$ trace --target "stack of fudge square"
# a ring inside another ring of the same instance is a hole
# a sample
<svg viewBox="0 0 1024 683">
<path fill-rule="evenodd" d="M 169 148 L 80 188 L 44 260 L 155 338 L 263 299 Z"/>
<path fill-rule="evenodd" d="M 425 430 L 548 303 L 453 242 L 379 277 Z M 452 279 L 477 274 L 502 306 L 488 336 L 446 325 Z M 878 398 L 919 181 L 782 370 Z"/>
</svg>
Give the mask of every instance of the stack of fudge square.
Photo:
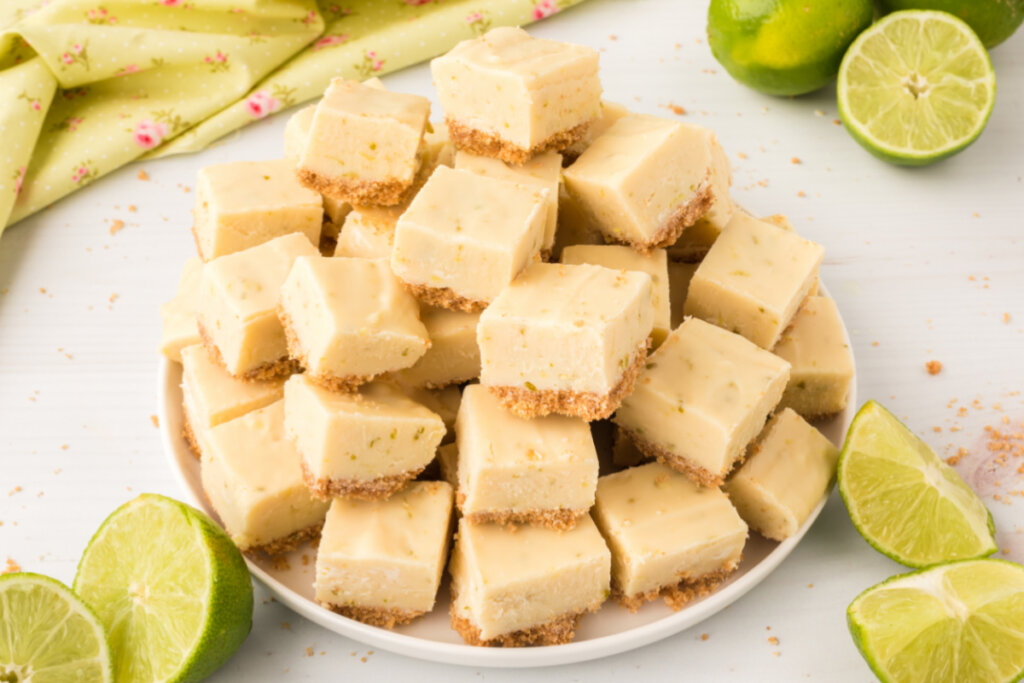
<svg viewBox="0 0 1024 683">
<path fill-rule="evenodd" d="M 193 232 L 200 257 L 187 263 L 178 294 L 164 309 L 164 353 L 183 366 L 184 437 L 200 460 L 202 486 L 222 523 L 242 551 L 276 556 L 310 539 L 318 543 L 314 593 L 319 604 L 354 619 L 391 629 L 433 610 L 445 566 L 450 574 L 452 626 L 467 643 L 492 647 L 570 642 L 580 617 L 613 598 L 631 611 L 661 596 L 673 610 L 711 591 L 738 568 L 750 529 L 777 541 L 796 533 L 832 484 L 838 450 L 808 422 L 843 410 L 854 371 L 835 303 L 817 293 L 822 247 L 800 237 L 783 217 L 754 218 L 732 204 L 729 163 L 713 133 L 698 126 L 630 111 L 601 99 L 597 52 L 586 47 L 533 38 L 520 29 L 500 28 L 458 45 L 431 65 L 445 119 L 432 126 L 427 98 L 387 91 L 380 82 L 333 81 L 318 104 L 299 111 L 287 123 L 284 160 L 230 163 L 200 170 Z M 613 424 L 614 444 L 593 435 Z"/>
</svg>

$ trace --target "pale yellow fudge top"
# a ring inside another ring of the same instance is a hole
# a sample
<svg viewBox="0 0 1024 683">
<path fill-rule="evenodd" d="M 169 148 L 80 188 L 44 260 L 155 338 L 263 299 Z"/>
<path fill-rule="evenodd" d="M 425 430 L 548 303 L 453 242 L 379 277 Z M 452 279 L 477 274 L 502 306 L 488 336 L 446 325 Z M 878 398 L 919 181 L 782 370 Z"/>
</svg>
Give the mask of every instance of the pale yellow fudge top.
<svg viewBox="0 0 1024 683">
<path fill-rule="evenodd" d="M 539 251 L 543 242 L 548 198 L 547 190 L 440 166 L 434 172 L 397 223 L 391 265 L 394 272 L 406 282 L 438 288 L 447 287 L 464 298 L 475 301 L 491 301 Z"/>
<path fill-rule="evenodd" d="M 387 231 L 378 232 L 373 230 L 366 220 L 368 210 L 364 207 L 353 209 L 346 217 L 345 222 L 338 237 L 334 257 L 357 257 L 369 259 L 390 259 L 393 246 L 393 232 Z M 374 211 L 378 207 L 371 207 L 368 211 Z M 394 207 L 379 207 L 381 210 Z"/>
<path fill-rule="evenodd" d="M 198 302 L 203 263 L 197 256 L 186 260 L 175 296 L 160 306 L 162 325 L 160 352 L 170 360 L 181 363 L 181 352 L 184 347 L 200 342 L 196 323 L 196 307 Z"/>
<path fill-rule="evenodd" d="M 571 245 L 562 250 L 561 262 L 567 264 L 593 264 L 617 270 L 629 270 L 647 273 L 652 281 L 651 299 L 654 310 L 654 325 L 653 334 L 655 347 L 660 344 L 672 329 L 667 255 L 664 249 L 655 249 L 644 255 L 627 246 L 613 245 Z"/>
<path fill-rule="evenodd" d="M 567 189 L 585 208 L 598 227 L 609 239 L 643 245 L 651 243 L 667 225 L 677 211 L 694 200 L 699 190 L 711 180 L 711 132 L 704 128 L 649 115 L 629 114 L 619 119 L 589 146 L 564 173 Z"/>
<path fill-rule="evenodd" d="M 216 297 L 242 321 L 276 309 L 280 298 L 280 287 L 298 256 L 317 256 L 317 249 L 300 233 L 292 233 L 245 250 L 217 258 L 207 263 L 204 269 L 201 290 L 201 300 Z"/>
<path fill-rule="evenodd" d="M 594 140 L 599 137 L 618 120 L 629 113 L 628 109 L 623 105 L 602 99 L 600 115 L 589 125 L 583 138 L 565 150 L 566 156 L 576 157 L 587 149 Z"/>
<path fill-rule="evenodd" d="M 490 510 L 541 510 L 553 508 L 589 509 L 593 502 L 593 493 L 598 473 L 597 453 L 588 423 L 580 419 L 557 415 L 526 419 L 517 416 L 504 408 L 485 386 L 473 383 L 465 388 L 456 424 L 456 434 L 459 452 L 459 492 L 465 495 L 463 513 Z"/>
<path fill-rule="evenodd" d="M 310 131 L 317 104 L 314 103 L 300 109 L 290 116 L 285 126 L 284 139 L 284 157 L 294 165 L 298 162 Z M 386 90 L 383 84 L 377 77 L 363 81 L 363 85 L 381 90 Z"/>
<path fill-rule="evenodd" d="M 356 559 L 384 559 L 400 563 L 428 563 L 436 566 L 439 577 L 443 564 L 454 494 L 452 488 L 446 481 L 415 481 L 385 500 L 370 501 L 342 498 L 335 499 L 327 518 L 325 529 L 319 548 L 320 553 Z M 388 586 L 382 582 L 380 589 L 387 593 Z"/>
<path fill-rule="evenodd" d="M 693 578 L 719 570 L 730 561 L 736 561 L 747 535 L 747 526 L 721 489 L 698 486 L 681 474 L 658 462 L 652 462 L 599 478 L 595 518 L 616 556 L 614 564 L 626 566 L 617 576 L 623 590 L 628 595 L 645 592 L 679 580 L 675 573 L 680 567 L 666 567 L 667 573 L 659 572 L 658 559 L 665 555 L 680 555 L 687 569 L 694 574 Z M 649 563 L 648 572 L 643 572 L 644 563 Z"/>
<path fill-rule="evenodd" d="M 391 179 L 411 182 L 419 164 L 419 150 L 429 117 L 430 103 L 428 99 L 417 95 L 393 92 L 336 77 L 331 82 L 317 107 L 304 148 L 298 162 L 298 166 L 329 176 L 339 175 L 351 180 L 382 181 Z"/>
<path fill-rule="evenodd" d="M 284 380 L 258 381 L 241 380 L 231 376 L 225 369 L 211 359 L 207 350 L 202 344 L 196 344 L 183 349 L 181 354 L 183 367 L 182 388 L 190 408 L 189 420 L 198 420 L 200 424 L 193 424 L 193 428 L 212 427 L 279 400 L 283 395 Z"/>
<path fill-rule="evenodd" d="M 430 65 L 438 97 L 449 119 L 495 135 L 528 150 L 556 133 L 590 121 L 599 115 L 601 89 L 598 73 L 598 53 L 590 47 L 536 38 L 519 28 L 498 27 L 477 38 L 460 42 L 446 54 L 434 59 Z"/>
<path fill-rule="evenodd" d="M 553 247 L 557 227 L 558 209 L 557 205 L 562 164 L 562 156 L 556 152 L 551 151 L 535 156 L 521 166 L 510 165 L 498 159 L 474 155 L 464 151 L 457 151 L 454 158 L 454 167 L 482 175 L 502 179 L 525 186 L 548 190 L 547 207 L 547 219 L 542 249 L 549 250 Z"/>
<path fill-rule="evenodd" d="M 281 309 L 288 315 L 292 329 L 307 356 L 305 361 L 309 370 L 315 372 L 322 370 L 335 374 L 340 370 L 345 375 L 366 376 L 410 366 L 425 353 L 430 344 L 426 328 L 420 320 L 418 304 L 392 273 L 386 260 L 342 257 L 301 256 L 296 259 L 291 271 L 281 287 Z M 356 339 L 342 343 L 338 340 L 348 337 Z"/>
<path fill-rule="evenodd" d="M 822 499 L 835 475 L 839 451 L 828 439 L 791 409 L 786 408 L 771 419 L 758 438 L 749 448 L 745 462 L 726 482 L 725 489 L 749 524 L 764 535 L 775 540 L 781 540 L 795 533 Z"/>
<path fill-rule="evenodd" d="M 845 338 L 839 312 L 834 300 L 820 296 L 809 296 L 795 316 L 791 325 L 782 335 L 772 352 L 791 363 L 794 374 L 806 372 L 826 372 L 844 376 L 853 374 L 853 358 Z"/>
<path fill-rule="evenodd" d="M 600 266 L 536 263 L 528 268 L 494 300 L 481 316 L 477 332 L 482 361 L 481 383 L 493 385 L 606 393 L 616 385 L 635 357 L 638 346 L 646 340 L 653 327 L 650 276 L 642 272 L 609 269 Z"/>
<path fill-rule="evenodd" d="M 280 400 L 216 427 L 208 431 L 208 449 L 204 452 L 202 464 L 203 485 L 232 538 L 241 547 L 264 544 L 321 522 L 329 503 L 313 500 L 303 482 L 299 454 L 284 431 L 284 402 Z"/>
<path fill-rule="evenodd" d="M 809 290 L 817 280 L 817 274 L 824 252 L 822 247 L 791 232 L 738 211 L 712 246 L 692 279 L 686 312 L 707 319 L 739 332 L 764 348 L 772 348 Z"/>
<path fill-rule="evenodd" d="M 320 194 L 306 188 L 298 180 L 292 162 L 286 159 L 265 161 L 240 161 L 201 167 L 198 173 L 198 194 L 209 203 L 209 211 L 221 214 L 248 212 L 292 206 L 322 208 Z"/>
</svg>

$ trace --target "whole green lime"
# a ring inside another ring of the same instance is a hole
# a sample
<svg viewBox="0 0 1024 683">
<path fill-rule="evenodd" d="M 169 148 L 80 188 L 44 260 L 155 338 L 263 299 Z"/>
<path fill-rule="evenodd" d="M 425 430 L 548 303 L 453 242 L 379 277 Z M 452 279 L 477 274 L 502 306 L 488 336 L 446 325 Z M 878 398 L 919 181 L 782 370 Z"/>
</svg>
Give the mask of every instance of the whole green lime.
<svg viewBox="0 0 1024 683">
<path fill-rule="evenodd" d="M 1001 43 L 1011 36 L 1024 21 L 1024 0 L 876 0 L 881 12 L 888 12 L 909 9 L 923 9 L 944 11 L 956 15 L 967 23 L 977 34 L 987 48 L 991 48 Z"/>
<path fill-rule="evenodd" d="M 713 55 L 736 80 L 761 92 L 774 95 L 798 95 L 814 91 L 826 85 L 837 73 L 844 53 L 856 36 L 871 24 L 873 17 L 872 0 L 711 0 L 708 15 L 708 36 Z"/>
</svg>

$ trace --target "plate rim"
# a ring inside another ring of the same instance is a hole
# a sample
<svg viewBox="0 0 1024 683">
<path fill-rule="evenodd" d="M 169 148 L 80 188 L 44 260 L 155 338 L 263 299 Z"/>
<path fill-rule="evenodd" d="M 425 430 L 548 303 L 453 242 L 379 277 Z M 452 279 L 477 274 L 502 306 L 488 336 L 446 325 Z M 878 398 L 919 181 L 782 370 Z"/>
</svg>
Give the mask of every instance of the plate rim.
<svg viewBox="0 0 1024 683">
<path fill-rule="evenodd" d="M 494 668 L 520 668 L 553 666 L 595 660 L 642 647 L 681 632 L 698 624 L 724 609 L 758 585 L 779 567 L 803 539 L 822 511 L 834 487 L 834 481 L 796 534 L 781 542 L 762 559 L 739 578 L 693 605 L 651 622 L 616 633 L 559 645 L 518 648 L 491 648 L 433 641 L 364 624 L 326 609 L 290 589 L 249 558 L 245 558 L 250 574 L 266 587 L 277 600 L 301 616 L 331 631 L 365 644 L 405 656 L 441 663 Z M 182 455 L 194 460 L 180 434 L 171 433 L 169 425 L 180 423 L 181 403 L 180 382 L 181 366 L 161 354 L 157 380 L 159 427 L 162 449 L 175 479 L 190 504 L 207 511 L 208 502 L 199 498 L 188 481 L 182 466 Z M 846 342 L 851 351 L 853 371 L 847 406 L 841 413 L 844 432 L 850 426 L 857 402 L 857 369 L 848 329 L 840 312 L 840 320 Z M 822 283 L 819 294 L 832 298 Z"/>
</svg>

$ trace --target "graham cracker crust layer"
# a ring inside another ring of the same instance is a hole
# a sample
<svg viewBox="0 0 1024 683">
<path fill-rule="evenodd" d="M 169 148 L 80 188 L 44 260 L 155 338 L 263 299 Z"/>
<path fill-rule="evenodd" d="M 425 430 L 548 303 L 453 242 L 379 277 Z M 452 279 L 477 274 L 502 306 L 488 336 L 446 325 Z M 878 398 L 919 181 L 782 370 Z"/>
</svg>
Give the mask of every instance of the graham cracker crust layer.
<svg viewBox="0 0 1024 683">
<path fill-rule="evenodd" d="M 474 128 L 451 118 L 446 118 L 450 138 L 456 148 L 480 156 L 496 158 L 511 164 L 521 166 L 534 156 L 550 150 L 560 151 L 583 139 L 590 125 L 589 121 L 556 133 L 529 149 L 524 148 L 504 140 L 498 136 Z"/>
<path fill-rule="evenodd" d="M 395 475 L 389 475 L 367 479 L 359 479 L 351 478 L 345 479 L 315 478 L 309 470 L 305 462 L 301 463 L 303 479 L 312 496 L 321 500 L 328 500 L 335 497 L 344 497 L 362 500 L 381 500 L 386 499 L 403 488 L 410 481 L 416 478 L 426 466 L 411 470 Z"/>
<path fill-rule="evenodd" d="M 286 356 L 272 362 L 261 365 L 240 375 L 235 375 L 229 372 L 235 378 L 250 381 L 266 381 L 285 377 L 300 371 L 299 362 Z M 226 366 L 220 351 L 213 342 L 211 337 L 201 322 L 197 320 L 197 326 L 200 337 L 212 360 L 227 371 Z"/>
<path fill-rule="evenodd" d="M 489 302 L 468 299 L 457 294 L 449 288 L 445 287 L 441 288 L 431 287 L 427 285 L 409 283 L 403 280 L 402 283 L 406 290 L 422 302 L 432 306 L 471 313 L 481 312 L 487 307 Z"/>
<path fill-rule="evenodd" d="M 543 624 L 486 639 L 480 638 L 480 630 L 466 618 L 455 615 L 454 599 L 450 608 L 452 627 L 468 645 L 482 647 L 515 647 L 557 645 L 572 642 L 580 617 L 587 611 L 595 611 L 596 608 L 567 614 L 559 616 Z"/>
<path fill-rule="evenodd" d="M 346 376 L 338 376 L 309 372 L 308 355 L 303 348 L 295 331 L 290 316 L 280 305 L 277 310 L 277 315 L 284 331 L 289 355 L 299 366 L 306 369 L 305 374 L 312 380 L 329 390 L 337 392 L 353 392 L 360 386 L 372 380 L 379 375 L 359 376 L 354 375 Z"/>
<path fill-rule="evenodd" d="M 352 180 L 329 177 L 304 168 L 299 167 L 295 171 L 301 183 L 306 187 L 335 199 L 346 201 L 353 205 L 393 206 L 402 202 L 413 183 L 413 179 L 405 180 L 391 178 L 382 181 Z"/>
<path fill-rule="evenodd" d="M 397 608 L 383 608 L 339 605 L 326 602 L 319 602 L 322 606 L 332 611 L 360 622 L 390 630 L 397 626 L 406 624 L 423 615 L 423 611 L 406 610 Z"/>
<path fill-rule="evenodd" d="M 190 230 L 196 247 L 197 254 L 201 261 L 205 262 L 208 260 L 204 255 L 202 251 L 198 234 L 196 227 L 195 220 Z"/>
<path fill-rule="evenodd" d="M 531 509 L 520 511 L 506 510 L 477 512 L 463 515 L 470 521 L 476 523 L 491 523 L 503 526 L 535 525 L 561 531 L 573 529 L 580 518 L 588 513 L 589 508 L 568 509 Z M 465 495 L 458 493 L 458 507 L 461 512 Z"/>
<path fill-rule="evenodd" d="M 737 569 L 739 563 L 728 563 L 718 570 L 695 578 L 683 577 L 676 583 L 660 587 L 648 592 L 628 597 L 613 589 L 612 596 L 619 604 L 635 613 L 644 603 L 655 600 L 660 596 L 664 598 L 665 603 L 674 611 L 678 611 L 693 600 L 710 594 L 731 574 Z"/>
<path fill-rule="evenodd" d="M 629 240 L 622 240 L 621 242 L 643 253 L 648 253 L 654 249 L 668 247 L 676 243 L 686 228 L 693 224 L 708 212 L 715 198 L 709 174 L 698 188 L 693 198 L 678 208 L 669 216 L 658 230 L 647 240 L 641 243 Z"/>
<path fill-rule="evenodd" d="M 524 387 L 512 386 L 494 386 L 488 385 L 488 389 L 498 398 L 505 408 L 521 417 L 530 419 L 554 413 L 582 418 L 588 422 L 607 418 L 618 408 L 624 398 L 632 393 L 637 377 L 645 366 L 649 341 L 645 340 L 637 349 L 633 360 L 623 373 L 622 377 L 616 385 L 608 394 L 602 395 L 591 392 L 578 392 L 559 390 L 531 390 Z"/>
<path fill-rule="evenodd" d="M 692 481 L 702 486 L 709 487 L 720 487 L 724 482 L 726 474 L 716 474 L 694 463 L 689 459 L 669 451 L 641 437 L 634 431 L 620 426 L 621 431 L 629 437 L 637 448 L 642 453 L 683 474 Z M 742 458 L 734 463 L 734 467 L 741 462 Z"/>
<path fill-rule="evenodd" d="M 312 526 L 302 529 L 282 538 L 263 544 L 242 549 L 243 553 L 254 559 L 261 554 L 272 557 L 294 550 L 305 541 L 317 541 L 320 537 L 323 521 Z"/>
<path fill-rule="evenodd" d="M 183 421 L 182 430 L 182 435 L 190 451 L 197 459 L 201 460 L 202 454 L 199 444 L 189 418 L 188 413 L 183 403 L 182 408 Z"/>
</svg>

